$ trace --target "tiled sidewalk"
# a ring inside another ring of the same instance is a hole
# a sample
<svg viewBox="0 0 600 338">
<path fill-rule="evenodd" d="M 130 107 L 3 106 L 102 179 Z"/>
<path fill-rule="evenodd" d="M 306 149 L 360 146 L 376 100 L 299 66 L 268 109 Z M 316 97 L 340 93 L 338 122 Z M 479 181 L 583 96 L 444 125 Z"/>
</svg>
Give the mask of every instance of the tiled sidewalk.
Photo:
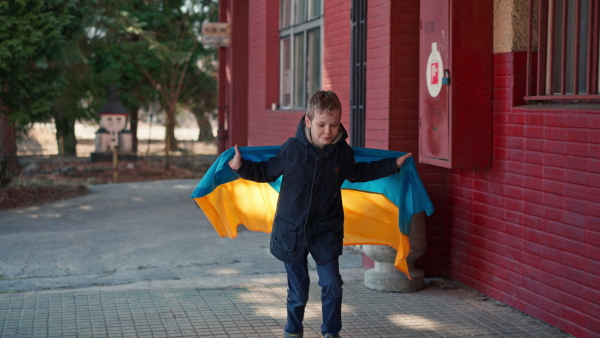
<svg viewBox="0 0 600 338">
<path fill-rule="evenodd" d="M 282 337 L 286 314 L 285 309 L 286 285 L 274 285 L 213 289 L 196 289 L 192 288 L 149 290 L 98 291 L 74 290 L 0 294 L 0 337 L 251 337 Z M 342 337 L 466 337 L 473 336 L 496 337 L 570 337 L 565 334 L 532 318 L 469 290 L 461 289 L 442 290 L 432 285 L 414 293 L 383 293 L 366 289 L 362 283 L 344 284 L 343 323 Z M 320 337 L 320 292 L 317 284 L 312 284 L 310 298 L 305 317 L 305 337 Z"/>
</svg>

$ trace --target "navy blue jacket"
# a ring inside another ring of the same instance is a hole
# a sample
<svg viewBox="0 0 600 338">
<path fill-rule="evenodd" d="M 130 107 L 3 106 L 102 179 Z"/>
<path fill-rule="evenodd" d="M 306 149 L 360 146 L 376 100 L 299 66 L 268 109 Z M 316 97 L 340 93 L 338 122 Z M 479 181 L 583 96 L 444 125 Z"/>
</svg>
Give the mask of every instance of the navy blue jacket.
<svg viewBox="0 0 600 338">
<path fill-rule="evenodd" d="M 277 155 L 264 162 L 255 162 L 243 159 L 240 167 L 236 172 L 239 177 L 258 182 L 273 182 L 283 175 L 271 237 L 270 250 L 275 257 L 284 262 L 295 264 L 306 263 L 306 249 L 310 252 L 317 264 L 323 264 L 342 254 L 344 231 L 343 227 L 344 217 L 340 187 L 346 179 L 351 182 L 363 182 L 377 179 L 397 173 L 396 159 L 392 158 L 368 163 L 355 161 L 352 149 L 345 140 L 349 136 L 342 125 L 339 134 L 332 144 L 320 149 L 312 144 L 307 136 L 308 132 L 303 116 L 297 128 L 296 135 L 285 142 Z"/>
</svg>

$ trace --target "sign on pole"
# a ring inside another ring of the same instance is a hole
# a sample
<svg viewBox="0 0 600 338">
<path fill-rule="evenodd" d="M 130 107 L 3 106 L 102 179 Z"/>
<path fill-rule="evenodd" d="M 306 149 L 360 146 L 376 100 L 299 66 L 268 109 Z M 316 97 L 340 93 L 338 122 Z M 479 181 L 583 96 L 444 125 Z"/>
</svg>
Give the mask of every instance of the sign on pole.
<svg viewBox="0 0 600 338">
<path fill-rule="evenodd" d="M 202 26 L 202 41 L 204 47 L 227 47 L 230 45 L 231 37 L 231 25 L 228 23 L 215 22 L 213 23 L 209 22 L 205 22 Z"/>
</svg>

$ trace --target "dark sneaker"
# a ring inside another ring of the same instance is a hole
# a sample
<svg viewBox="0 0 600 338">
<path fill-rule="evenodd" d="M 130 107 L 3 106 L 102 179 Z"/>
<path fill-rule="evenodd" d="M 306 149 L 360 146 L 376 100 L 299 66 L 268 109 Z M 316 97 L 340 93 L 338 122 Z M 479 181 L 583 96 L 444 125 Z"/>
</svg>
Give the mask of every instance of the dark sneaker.
<svg viewBox="0 0 600 338">
<path fill-rule="evenodd" d="M 332 335 L 328 333 L 326 334 L 321 336 L 321 338 L 340 338 L 340 335 L 338 334 Z"/>
<path fill-rule="evenodd" d="M 303 332 L 297 333 L 293 333 L 285 332 L 284 330 L 284 338 L 303 338 Z"/>
</svg>

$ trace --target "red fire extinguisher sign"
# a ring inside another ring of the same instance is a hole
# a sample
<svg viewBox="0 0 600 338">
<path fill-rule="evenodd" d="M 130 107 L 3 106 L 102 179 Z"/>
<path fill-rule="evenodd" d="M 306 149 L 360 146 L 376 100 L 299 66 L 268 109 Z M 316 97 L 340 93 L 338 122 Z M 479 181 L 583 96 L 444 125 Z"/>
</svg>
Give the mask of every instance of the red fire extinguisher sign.
<svg viewBox="0 0 600 338">
<path fill-rule="evenodd" d="M 431 84 L 438 84 L 439 78 L 439 73 L 438 62 L 436 62 L 431 64 Z"/>
</svg>

